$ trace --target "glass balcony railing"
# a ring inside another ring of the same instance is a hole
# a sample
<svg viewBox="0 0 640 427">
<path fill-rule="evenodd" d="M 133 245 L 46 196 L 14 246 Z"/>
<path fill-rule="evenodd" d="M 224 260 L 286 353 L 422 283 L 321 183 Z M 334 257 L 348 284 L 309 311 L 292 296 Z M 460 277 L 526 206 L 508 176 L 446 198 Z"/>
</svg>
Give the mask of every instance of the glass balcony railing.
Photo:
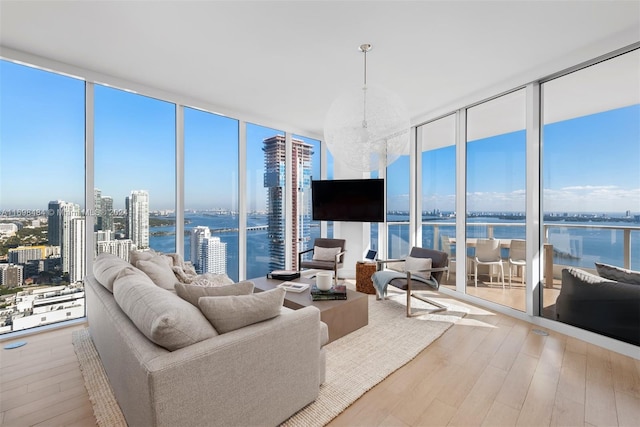
<svg viewBox="0 0 640 427">
<path fill-rule="evenodd" d="M 545 223 L 543 243 L 553 251 L 554 278 L 558 278 L 560 269 L 570 266 L 590 270 L 595 270 L 595 261 L 634 270 L 640 270 L 640 224 L 634 223 L 613 225 L 552 223 Z M 485 223 L 470 223 L 467 227 L 467 238 L 525 239 L 525 223 Z M 455 223 L 423 222 L 423 246 L 431 247 L 442 250 L 442 236 L 455 237 Z M 503 256 L 508 258 L 508 249 L 503 249 Z"/>
</svg>

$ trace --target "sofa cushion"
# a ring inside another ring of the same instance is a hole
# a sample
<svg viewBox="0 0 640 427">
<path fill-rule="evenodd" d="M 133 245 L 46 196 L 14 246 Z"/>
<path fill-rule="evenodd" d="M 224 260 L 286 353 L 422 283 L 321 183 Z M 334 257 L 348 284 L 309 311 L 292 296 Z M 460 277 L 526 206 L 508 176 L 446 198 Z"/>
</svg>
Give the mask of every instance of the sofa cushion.
<svg viewBox="0 0 640 427">
<path fill-rule="evenodd" d="M 279 315 L 283 304 L 286 291 L 280 287 L 270 290 L 249 295 L 209 297 L 202 297 L 197 301 L 200 309 L 218 332 L 222 334 L 228 332 L 256 323 L 273 318 Z"/>
<path fill-rule="evenodd" d="M 96 258 L 93 264 L 93 273 L 98 282 L 104 287 L 112 293 L 113 293 L 113 283 L 120 272 L 125 268 L 131 266 L 128 262 L 117 256 L 109 253 L 100 253 Z"/>
<path fill-rule="evenodd" d="M 640 272 L 627 269 L 611 265 L 596 262 L 595 264 L 598 274 L 602 277 L 607 279 L 621 282 L 631 284 L 640 285 Z"/>
<path fill-rule="evenodd" d="M 335 262 L 335 258 L 337 254 L 341 252 L 341 248 L 339 247 L 323 248 L 325 247 L 314 246 L 313 255 L 312 259 L 315 261 L 330 261 Z"/>
<path fill-rule="evenodd" d="M 152 249 L 144 250 L 137 250 L 135 249 L 130 251 L 129 256 L 129 260 L 131 264 L 135 266 L 138 261 L 143 260 L 149 260 L 159 254 Z"/>
<path fill-rule="evenodd" d="M 204 297 L 229 296 L 234 295 L 245 295 L 252 294 L 254 289 L 254 283 L 250 281 L 243 281 L 231 285 L 221 286 L 203 286 L 178 283 L 175 286 L 176 291 L 178 296 L 187 301 L 196 307 L 199 307 L 198 302 L 199 298 Z"/>
<path fill-rule="evenodd" d="M 172 269 L 162 256 L 154 256 L 147 260 L 143 259 L 138 260 L 135 265 L 138 268 L 148 275 L 155 284 L 162 288 L 174 291 L 175 285 L 178 281 Z"/>
<path fill-rule="evenodd" d="M 172 351 L 185 347 L 217 335 L 216 331 L 199 310 L 176 295 L 154 284 L 149 277 L 139 274 L 131 267 L 125 267 L 114 282 L 114 298 L 123 311 L 146 337 L 156 344 Z"/>
<path fill-rule="evenodd" d="M 410 256 L 406 256 L 404 267 L 405 271 L 411 271 L 413 276 L 414 275 L 427 279 L 431 279 L 431 271 L 422 271 L 420 270 L 427 270 L 432 268 L 432 258 L 418 258 Z M 417 273 L 413 273 L 415 271 L 420 271 L 422 272 Z"/>
</svg>

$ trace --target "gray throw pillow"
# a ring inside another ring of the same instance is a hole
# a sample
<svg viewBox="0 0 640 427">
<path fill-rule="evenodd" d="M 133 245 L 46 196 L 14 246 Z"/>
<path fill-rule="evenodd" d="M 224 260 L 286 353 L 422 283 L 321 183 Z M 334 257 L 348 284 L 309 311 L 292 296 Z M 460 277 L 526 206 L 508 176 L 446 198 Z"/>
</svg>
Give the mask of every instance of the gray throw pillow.
<svg viewBox="0 0 640 427">
<path fill-rule="evenodd" d="M 152 249 L 144 250 L 137 250 L 135 249 L 130 251 L 129 256 L 129 262 L 135 266 L 138 261 L 143 260 L 149 260 L 159 254 Z"/>
<path fill-rule="evenodd" d="M 278 316 L 284 301 L 286 291 L 281 288 L 276 288 L 271 290 L 248 295 L 232 296 L 210 297 L 201 297 L 198 302 L 201 311 L 217 331 L 221 334 L 231 331 Z"/>
<path fill-rule="evenodd" d="M 640 285 L 640 272 L 606 264 L 596 262 L 595 264 L 598 274 L 602 277 L 607 279 L 630 284 Z"/>
<path fill-rule="evenodd" d="M 179 283 L 174 286 L 178 296 L 187 301 L 196 307 L 199 307 L 198 302 L 199 298 L 204 297 L 232 296 L 237 295 L 248 295 L 253 293 L 254 287 L 254 283 L 250 281 L 243 281 L 231 285 L 219 286 L 205 286 L 185 284 Z"/>
<path fill-rule="evenodd" d="M 135 266 L 141 270 L 150 277 L 155 284 L 162 288 L 174 291 L 175 285 L 178 281 L 172 269 L 162 256 L 155 256 L 147 260 L 140 260 L 136 262 Z"/>
<path fill-rule="evenodd" d="M 322 247 L 314 246 L 313 257 L 312 259 L 316 261 L 334 261 L 337 254 L 341 252 L 341 250 L 339 247 L 327 248 Z"/>
<path fill-rule="evenodd" d="M 93 264 L 93 274 L 100 284 L 112 293 L 113 293 L 113 283 L 120 272 L 125 268 L 131 266 L 128 262 L 115 255 L 108 253 L 100 253 L 96 258 Z M 144 274 L 141 271 L 140 274 Z"/>
<path fill-rule="evenodd" d="M 136 326 L 141 333 L 154 343 L 171 351 L 179 349 L 218 335 L 216 331 L 197 308 L 167 290 L 160 288 L 145 275 L 137 273 L 132 267 L 126 267 L 118 276 L 114 282 L 114 298 L 122 310 Z"/>
</svg>

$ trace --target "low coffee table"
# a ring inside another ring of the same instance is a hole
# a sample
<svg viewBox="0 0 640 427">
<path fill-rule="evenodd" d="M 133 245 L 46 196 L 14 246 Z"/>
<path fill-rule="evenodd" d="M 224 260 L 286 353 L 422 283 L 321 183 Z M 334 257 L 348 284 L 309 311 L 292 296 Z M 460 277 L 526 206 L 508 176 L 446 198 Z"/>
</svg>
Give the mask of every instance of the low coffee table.
<svg viewBox="0 0 640 427">
<path fill-rule="evenodd" d="M 296 310 L 308 306 L 313 306 L 318 308 L 321 313 L 321 320 L 327 324 L 329 332 L 329 342 L 333 341 L 350 333 L 368 324 L 368 299 L 367 295 L 347 289 L 347 300 L 312 301 L 310 294 L 311 285 L 315 283 L 315 279 L 300 278 L 291 281 L 310 284 L 309 288 L 302 292 L 298 293 L 288 291 L 285 296 L 284 306 Z M 282 280 L 270 279 L 263 277 L 250 279 L 255 285 L 255 291 L 258 292 L 273 289 L 283 282 Z"/>
</svg>

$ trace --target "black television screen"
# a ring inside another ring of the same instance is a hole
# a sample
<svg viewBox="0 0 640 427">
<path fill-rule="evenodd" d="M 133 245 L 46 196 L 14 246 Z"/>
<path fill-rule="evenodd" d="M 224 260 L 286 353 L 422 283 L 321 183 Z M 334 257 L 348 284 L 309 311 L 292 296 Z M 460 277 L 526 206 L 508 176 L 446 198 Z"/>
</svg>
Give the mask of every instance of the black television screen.
<svg viewBox="0 0 640 427">
<path fill-rule="evenodd" d="M 312 180 L 312 220 L 367 222 L 384 222 L 385 218 L 384 199 L 384 179 L 348 179 L 346 180 Z"/>
</svg>

